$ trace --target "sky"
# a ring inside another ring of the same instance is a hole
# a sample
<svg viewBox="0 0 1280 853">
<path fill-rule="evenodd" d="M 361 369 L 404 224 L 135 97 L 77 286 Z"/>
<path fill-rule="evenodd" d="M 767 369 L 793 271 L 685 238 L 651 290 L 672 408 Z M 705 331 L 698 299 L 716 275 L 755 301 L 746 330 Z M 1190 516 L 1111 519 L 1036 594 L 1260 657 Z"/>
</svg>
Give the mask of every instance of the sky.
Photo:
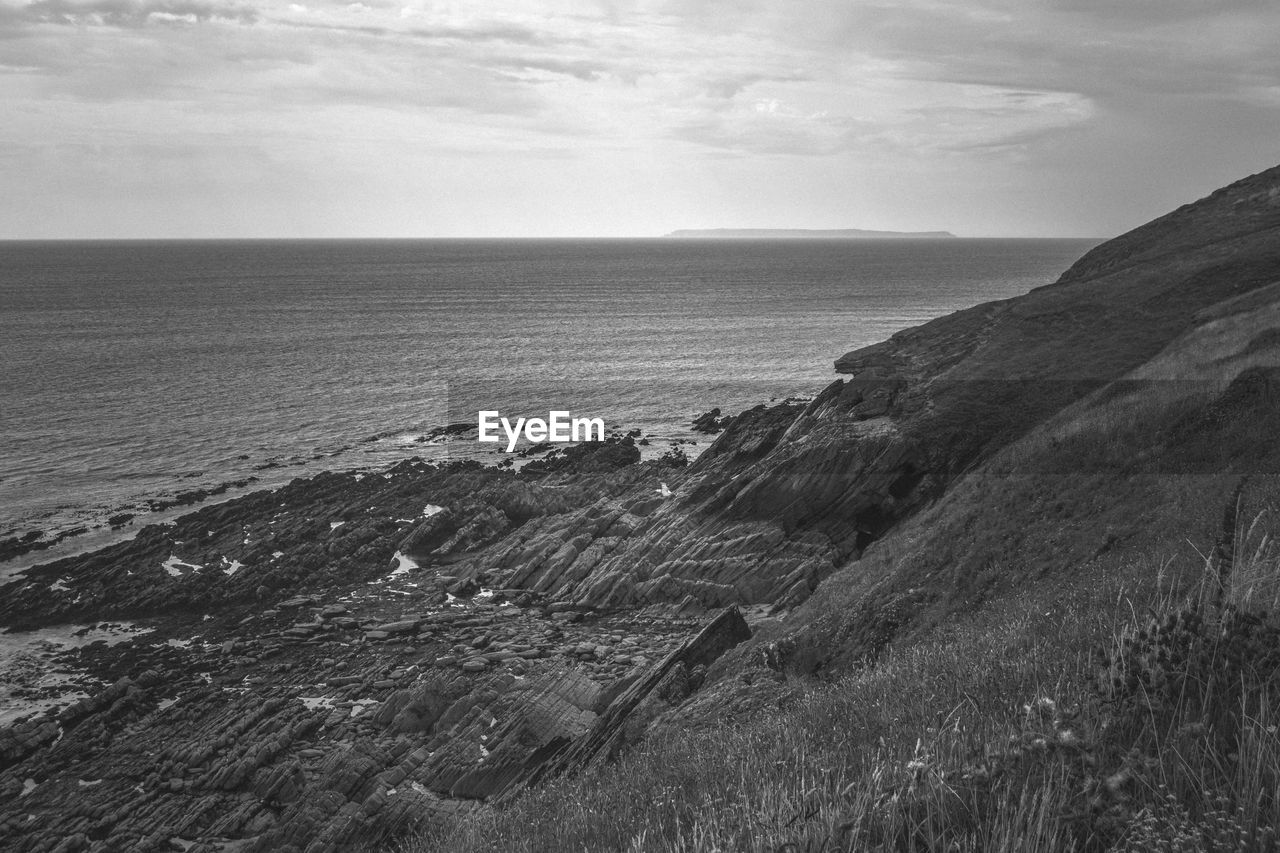
<svg viewBox="0 0 1280 853">
<path fill-rule="evenodd" d="M 1273 0 L 640 0 L 629 2 L 359 0 L 0 0 L 0 238 L 656 236 L 680 228 L 850 228 L 951 231 L 962 236 L 1113 236 L 1280 160 L 1280 4 Z"/>
</svg>

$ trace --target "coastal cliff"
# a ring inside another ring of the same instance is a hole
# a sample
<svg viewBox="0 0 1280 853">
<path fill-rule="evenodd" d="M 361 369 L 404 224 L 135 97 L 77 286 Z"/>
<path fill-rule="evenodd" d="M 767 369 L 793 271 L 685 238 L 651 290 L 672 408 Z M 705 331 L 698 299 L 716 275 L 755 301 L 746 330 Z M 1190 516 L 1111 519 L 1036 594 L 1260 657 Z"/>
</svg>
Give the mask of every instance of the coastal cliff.
<svg viewBox="0 0 1280 853">
<path fill-rule="evenodd" d="M 107 549 L 33 568 L 0 591 L 0 625 L 22 629 L 131 620 L 147 630 L 120 644 L 91 644 L 59 660 L 85 670 L 88 697 L 0 728 L 0 844 L 15 850 L 344 850 L 428 825 L 468 827 L 531 801 L 521 794 L 591 769 L 600 791 L 610 791 L 609 760 L 682 733 L 733 730 L 805 702 L 814 685 L 894 666 L 894 648 L 1041 612 L 1092 589 L 1123 587 L 1136 601 L 1195 585 L 1223 537 L 1225 505 L 1233 524 L 1280 499 L 1271 474 L 1280 460 L 1274 373 L 1280 349 L 1280 167 L 1245 179 L 1090 251 L 1051 285 L 937 319 L 836 359 L 837 379 L 811 401 L 758 407 L 735 416 L 692 466 L 640 462 L 624 438 L 529 472 L 407 462 L 380 474 L 326 474 L 201 510 Z M 813 815 L 754 832 L 777 840 Z"/>
</svg>

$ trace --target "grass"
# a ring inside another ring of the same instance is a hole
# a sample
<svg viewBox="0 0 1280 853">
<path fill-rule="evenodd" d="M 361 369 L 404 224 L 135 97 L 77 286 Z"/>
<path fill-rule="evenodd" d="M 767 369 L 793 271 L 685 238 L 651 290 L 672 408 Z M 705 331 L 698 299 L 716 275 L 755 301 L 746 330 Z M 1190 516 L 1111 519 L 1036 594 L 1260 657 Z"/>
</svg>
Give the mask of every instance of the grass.
<svg viewBox="0 0 1280 853">
<path fill-rule="evenodd" d="M 1156 356 L 1122 378 L 1052 416 L 1026 439 L 1006 449 L 1001 465 L 1010 470 L 1045 470 L 1047 458 L 1052 466 L 1113 473 L 1144 469 L 1153 460 L 1166 471 L 1210 473 L 1225 470 L 1228 451 L 1244 449 L 1257 458 L 1259 447 L 1270 448 L 1270 423 L 1276 409 L 1271 392 L 1238 401 L 1257 411 L 1235 412 L 1228 430 L 1221 421 L 1195 424 L 1188 422 L 1223 394 L 1235 380 L 1248 372 L 1274 375 L 1280 356 L 1280 348 L 1273 347 L 1276 315 L 1273 302 L 1251 307 L 1246 301 L 1231 311 L 1188 329 Z M 1197 426 L 1217 445 L 1199 458 L 1182 453 L 1160 454 L 1162 446 L 1187 440 L 1187 428 Z"/>
<path fill-rule="evenodd" d="M 670 726 L 609 766 L 540 786 L 501 808 L 486 809 L 450 825 L 424 828 L 404 851 L 800 851 L 1274 850 L 1280 814 L 1280 628 L 1273 619 L 1280 559 L 1266 512 L 1241 527 L 1231 588 L 1225 598 L 1212 595 L 1214 571 L 1190 595 L 1175 596 L 1158 576 L 1145 589 L 1125 588 L 1120 581 L 1082 585 L 1081 592 L 1048 608 L 1026 598 L 907 647 L 889 649 L 876 664 L 827 683 L 794 684 L 787 705 L 722 725 L 688 729 Z"/>
</svg>

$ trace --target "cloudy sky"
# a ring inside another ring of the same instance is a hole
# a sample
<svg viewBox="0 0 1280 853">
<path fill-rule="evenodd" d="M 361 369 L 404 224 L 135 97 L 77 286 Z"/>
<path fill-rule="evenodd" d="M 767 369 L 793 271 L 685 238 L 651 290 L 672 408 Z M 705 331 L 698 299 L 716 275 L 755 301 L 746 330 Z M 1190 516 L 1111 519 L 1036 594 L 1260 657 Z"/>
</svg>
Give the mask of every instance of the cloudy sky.
<svg viewBox="0 0 1280 853">
<path fill-rule="evenodd" d="M 0 237 L 363 236 L 640 236 L 693 227 L 855 227 L 898 230 L 947 229 L 966 236 L 1109 236 L 1242 176 L 1280 162 L 1280 2 L 1265 0 L 703 0 L 617 2 L 368 0 L 0 0 Z"/>
</svg>

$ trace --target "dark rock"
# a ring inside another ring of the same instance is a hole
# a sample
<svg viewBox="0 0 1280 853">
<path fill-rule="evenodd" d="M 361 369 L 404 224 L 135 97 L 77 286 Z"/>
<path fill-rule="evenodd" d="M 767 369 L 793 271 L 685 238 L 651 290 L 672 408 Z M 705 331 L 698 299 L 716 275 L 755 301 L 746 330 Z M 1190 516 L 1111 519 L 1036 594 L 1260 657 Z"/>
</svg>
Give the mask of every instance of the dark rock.
<svg viewBox="0 0 1280 853">
<path fill-rule="evenodd" d="M 373 630 L 389 635 L 411 633 L 416 631 L 421 623 L 421 619 L 409 619 L 379 625 Z"/>
<path fill-rule="evenodd" d="M 693 431 L 709 434 L 715 434 L 720 432 L 732 422 L 733 418 L 729 416 L 721 417 L 721 411 L 718 407 L 694 418 L 691 425 Z"/>
<path fill-rule="evenodd" d="M 52 547 L 56 540 L 51 538 L 46 540 L 42 539 L 44 535 L 43 531 L 33 530 L 22 535 L 0 540 L 0 562 L 12 559 L 34 550 L 40 550 Z"/>
<path fill-rule="evenodd" d="M 576 473 L 581 474 L 608 472 L 633 465 L 641 459 L 633 437 L 628 436 L 623 438 L 611 437 L 603 442 L 595 441 L 569 446 L 556 457 L 539 460 L 529 463 L 519 473 L 525 478 L 536 478 L 554 474 Z"/>
<path fill-rule="evenodd" d="M 600 761 L 612 758 L 625 744 L 628 718 L 677 669 L 690 670 L 699 667 L 703 670 L 727 650 L 750 638 L 751 632 L 737 608 L 728 608 L 708 624 L 699 634 L 682 645 L 624 689 L 604 707 L 588 731 L 568 742 L 544 762 L 528 769 L 520 779 L 523 784 L 530 784 L 544 778 L 564 773 L 581 771 Z"/>
</svg>

